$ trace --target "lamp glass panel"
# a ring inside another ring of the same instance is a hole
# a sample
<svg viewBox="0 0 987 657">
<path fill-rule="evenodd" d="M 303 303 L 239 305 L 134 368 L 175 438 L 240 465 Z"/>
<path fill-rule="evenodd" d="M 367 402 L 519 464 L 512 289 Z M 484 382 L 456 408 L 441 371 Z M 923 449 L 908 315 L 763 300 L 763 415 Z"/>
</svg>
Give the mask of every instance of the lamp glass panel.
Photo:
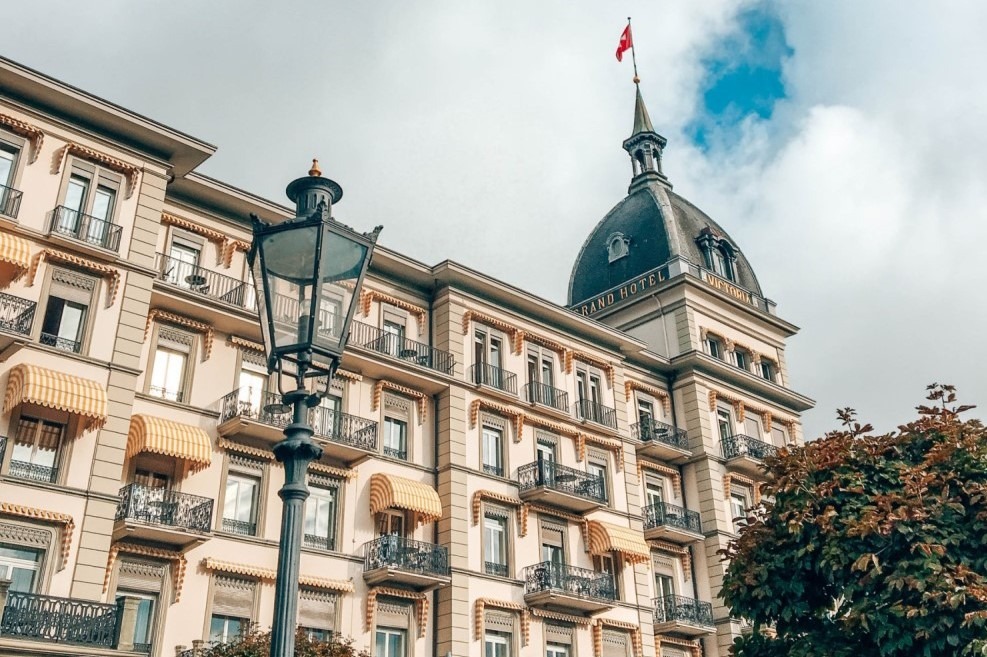
<svg viewBox="0 0 987 657">
<path fill-rule="evenodd" d="M 358 297 L 358 287 L 368 254 L 368 246 L 343 233 L 336 232 L 331 225 L 324 225 L 322 258 L 319 269 L 320 283 L 313 344 L 336 353 L 341 352 L 344 347 L 343 340 Z"/>
<path fill-rule="evenodd" d="M 273 347 L 280 348 L 297 344 L 307 344 L 309 340 L 309 316 L 315 279 L 318 226 L 306 226 L 271 233 L 261 238 L 260 250 L 266 279 L 267 309 L 271 316 Z"/>
</svg>

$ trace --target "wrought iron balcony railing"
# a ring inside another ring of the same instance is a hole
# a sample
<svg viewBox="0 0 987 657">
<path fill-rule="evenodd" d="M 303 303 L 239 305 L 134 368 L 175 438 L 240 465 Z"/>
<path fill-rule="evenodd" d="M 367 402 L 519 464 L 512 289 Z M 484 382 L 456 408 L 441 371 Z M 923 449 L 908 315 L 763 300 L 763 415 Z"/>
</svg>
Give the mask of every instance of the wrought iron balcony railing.
<svg viewBox="0 0 987 657">
<path fill-rule="evenodd" d="M 49 234 L 56 234 L 112 251 L 119 251 L 122 232 L 122 227 L 109 221 L 93 216 L 85 214 L 65 206 L 57 206 L 49 215 L 49 220 L 47 228 Z"/>
<path fill-rule="evenodd" d="M 364 544 L 365 561 L 364 568 L 368 571 L 384 568 L 389 568 L 429 575 L 447 577 L 451 575 L 447 547 L 409 539 L 393 535 L 387 535 Z"/>
<path fill-rule="evenodd" d="M 700 534 L 702 533 L 701 520 L 700 514 L 676 505 L 661 502 L 644 508 L 644 530 L 665 526 L 674 527 Z"/>
<path fill-rule="evenodd" d="M 500 465 L 491 464 L 483 463 L 483 470 L 485 473 L 497 476 L 504 476 L 504 468 Z"/>
<path fill-rule="evenodd" d="M 158 386 L 149 386 L 148 391 L 149 395 L 173 402 L 182 403 L 184 396 L 183 391 L 179 390 L 174 390 Z"/>
<path fill-rule="evenodd" d="M 605 481 L 601 478 L 586 472 L 565 466 L 550 460 L 540 460 L 518 467 L 518 473 L 519 493 L 538 487 L 544 487 L 606 504 L 607 500 Z"/>
<path fill-rule="evenodd" d="M 61 643 L 113 648 L 117 642 L 120 607 L 115 604 L 107 604 L 21 592 L 9 591 L 0 622 L 0 635 L 40 640 L 53 643 Z"/>
<path fill-rule="evenodd" d="M 517 376 L 513 373 L 496 366 L 484 363 L 478 363 L 471 366 L 469 373 L 469 377 L 472 382 L 476 384 L 489 386 L 513 394 L 517 394 Z"/>
<path fill-rule="evenodd" d="M 16 219 L 18 214 L 22 196 L 22 192 L 11 187 L 0 185 L 0 214 Z"/>
<path fill-rule="evenodd" d="M 654 623 L 660 623 L 677 622 L 693 626 L 713 628 L 714 624 L 711 603 L 677 595 L 667 595 L 653 599 L 655 609 L 654 614 Z"/>
<path fill-rule="evenodd" d="M 525 595 L 545 591 L 552 591 L 575 597 L 611 601 L 615 600 L 615 588 L 613 579 L 610 574 L 546 561 L 524 569 L 523 576 L 525 583 Z"/>
<path fill-rule="evenodd" d="M 485 561 L 484 566 L 484 573 L 504 577 L 508 577 L 508 565 L 504 563 Z"/>
<path fill-rule="evenodd" d="M 564 412 L 569 412 L 568 392 L 535 381 L 524 385 L 524 394 L 525 398 L 528 402 L 535 403 L 551 407 Z"/>
<path fill-rule="evenodd" d="M 592 401 L 587 399 L 579 399 L 576 404 L 577 416 L 582 419 L 586 419 L 595 423 L 615 429 L 617 425 L 615 409 Z"/>
<path fill-rule="evenodd" d="M 252 284 L 163 254 L 157 253 L 156 258 L 157 279 L 184 290 L 224 302 L 251 312 L 256 312 L 256 297 Z"/>
<path fill-rule="evenodd" d="M 352 320 L 350 329 L 349 346 L 357 346 L 384 354 L 440 372 L 452 375 L 456 366 L 454 354 L 434 348 L 427 344 L 414 341 L 355 320 Z"/>
<path fill-rule="evenodd" d="M 399 448 L 391 447 L 385 445 L 382 449 L 384 455 L 393 458 L 403 460 L 407 460 L 407 450 Z"/>
<path fill-rule="evenodd" d="M 303 534 L 303 544 L 304 546 L 328 551 L 335 550 L 335 537 L 312 534 Z"/>
<path fill-rule="evenodd" d="M 115 519 L 138 522 L 194 532 L 207 533 L 212 526 L 213 500 L 207 498 L 175 491 L 133 483 L 121 488 Z"/>
<path fill-rule="evenodd" d="M 252 536 L 256 535 L 256 522 L 243 521 L 224 517 L 222 520 L 222 527 L 223 531 L 234 534 L 246 536 Z"/>
<path fill-rule="evenodd" d="M 724 458 L 730 459 L 744 456 L 758 460 L 763 460 L 765 457 L 777 455 L 777 451 L 776 447 L 757 438 L 741 434 L 737 434 L 721 440 L 722 453 Z"/>
<path fill-rule="evenodd" d="M 0 292 L 0 330 L 25 335 L 30 335 L 36 310 L 36 302 Z"/>
<path fill-rule="evenodd" d="M 316 407 L 310 410 L 309 420 L 314 429 L 316 439 L 334 442 L 369 451 L 377 451 L 377 422 L 324 407 Z M 220 424 L 236 417 L 242 417 L 280 428 L 287 426 L 292 418 L 290 410 L 283 413 L 276 413 L 265 410 L 269 406 L 282 404 L 281 394 L 266 392 L 260 396 L 260 403 L 255 405 L 247 399 L 242 399 L 240 388 L 223 397 L 220 403 Z"/>
<path fill-rule="evenodd" d="M 689 450 L 688 436 L 686 431 L 660 421 L 645 418 L 642 422 L 631 425 L 632 436 L 644 442 L 654 441 L 666 444 L 684 450 Z"/>
<path fill-rule="evenodd" d="M 81 350 L 82 342 L 69 339 L 46 333 L 41 333 L 39 339 L 40 344 L 53 347 L 60 350 L 75 353 L 79 353 Z"/>
<path fill-rule="evenodd" d="M 55 483 L 57 476 L 57 468 L 52 466 L 46 466 L 15 460 L 10 460 L 8 472 L 9 476 L 27 480 L 49 483 Z"/>
</svg>

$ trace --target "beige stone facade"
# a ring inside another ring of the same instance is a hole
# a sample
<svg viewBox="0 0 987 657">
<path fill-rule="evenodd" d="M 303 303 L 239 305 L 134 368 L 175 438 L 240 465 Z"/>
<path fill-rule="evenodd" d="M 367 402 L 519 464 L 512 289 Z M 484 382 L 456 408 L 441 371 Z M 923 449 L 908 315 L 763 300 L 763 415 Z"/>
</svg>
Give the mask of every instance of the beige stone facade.
<svg viewBox="0 0 987 657">
<path fill-rule="evenodd" d="M 429 267 L 388 249 L 378 248 L 364 288 L 341 371 L 313 420 L 326 454 L 310 468 L 298 623 L 318 636 L 336 631 L 381 657 L 465 656 L 638 657 L 722 654 L 741 628 L 716 597 L 724 566 L 717 555 L 734 533 L 735 504 L 757 500 L 758 455 L 799 436 L 799 416 L 812 402 L 788 388 L 783 346 L 798 329 L 695 264 L 676 260 L 645 295 L 585 317 L 450 261 Z M 287 419 L 269 406 L 279 395 L 258 351 L 260 333 L 245 258 L 251 212 L 271 221 L 290 216 L 288 209 L 194 172 L 214 147 L 5 60 L 0 64 L 0 226 L 0 384 L 5 392 L 0 431 L 0 574 L 1 654 L 136 654 L 169 657 L 198 643 L 227 638 L 246 622 L 271 623 L 283 475 L 270 450 Z"/>
</svg>

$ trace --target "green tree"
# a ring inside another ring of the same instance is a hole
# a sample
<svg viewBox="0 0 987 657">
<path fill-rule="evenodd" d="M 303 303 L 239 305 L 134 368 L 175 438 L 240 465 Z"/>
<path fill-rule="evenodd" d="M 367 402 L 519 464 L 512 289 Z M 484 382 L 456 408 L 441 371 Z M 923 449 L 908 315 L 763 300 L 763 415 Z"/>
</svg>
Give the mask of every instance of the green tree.
<svg viewBox="0 0 987 657">
<path fill-rule="evenodd" d="M 929 405 L 918 406 L 919 418 L 888 435 L 871 436 L 872 427 L 857 424 L 852 408 L 838 412 L 845 428 L 805 445 L 782 449 L 777 457 L 766 459 L 767 481 L 763 489 L 765 501 L 749 512 L 748 524 L 722 555 L 730 560 L 721 593 L 733 616 L 750 620 L 754 631 L 736 640 L 732 650 L 737 657 L 927 657 L 987 655 L 987 430 L 978 420 L 962 421 L 958 416 L 972 406 L 956 406 L 953 386 L 929 385 Z"/>
<path fill-rule="evenodd" d="M 198 651 L 187 651 L 195 657 L 269 657 L 271 644 L 271 631 L 261 631 L 254 625 L 249 630 L 229 643 L 215 644 Z M 324 641 L 310 638 L 304 630 L 299 629 L 296 634 L 295 657 L 369 657 L 369 652 L 356 650 L 351 639 L 344 639 L 336 636 Z"/>
</svg>

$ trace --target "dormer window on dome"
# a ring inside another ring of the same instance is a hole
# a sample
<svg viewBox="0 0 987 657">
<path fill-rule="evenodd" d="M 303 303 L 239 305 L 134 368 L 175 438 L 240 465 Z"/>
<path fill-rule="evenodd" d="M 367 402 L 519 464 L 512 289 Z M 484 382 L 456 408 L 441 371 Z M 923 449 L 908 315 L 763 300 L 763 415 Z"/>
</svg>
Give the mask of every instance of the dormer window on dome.
<svg viewBox="0 0 987 657">
<path fill-rule="evenodd" d="M 705 267 L 716 274 L 731 281 L 736 281 L 736 269 L 737 251 L 730 242 L 714 232 L 711 228 L 707 227 L 701 231 L 696 241 L 704 258 Z"/>
<path fill-rule="evenodd" d="M 628 255 L 629 253 L 629 244 L 630 240 L 621 233 L 617 232 L 611 235 L 607 240 L 608 262 L 612 263 Z"/>
</svg>

